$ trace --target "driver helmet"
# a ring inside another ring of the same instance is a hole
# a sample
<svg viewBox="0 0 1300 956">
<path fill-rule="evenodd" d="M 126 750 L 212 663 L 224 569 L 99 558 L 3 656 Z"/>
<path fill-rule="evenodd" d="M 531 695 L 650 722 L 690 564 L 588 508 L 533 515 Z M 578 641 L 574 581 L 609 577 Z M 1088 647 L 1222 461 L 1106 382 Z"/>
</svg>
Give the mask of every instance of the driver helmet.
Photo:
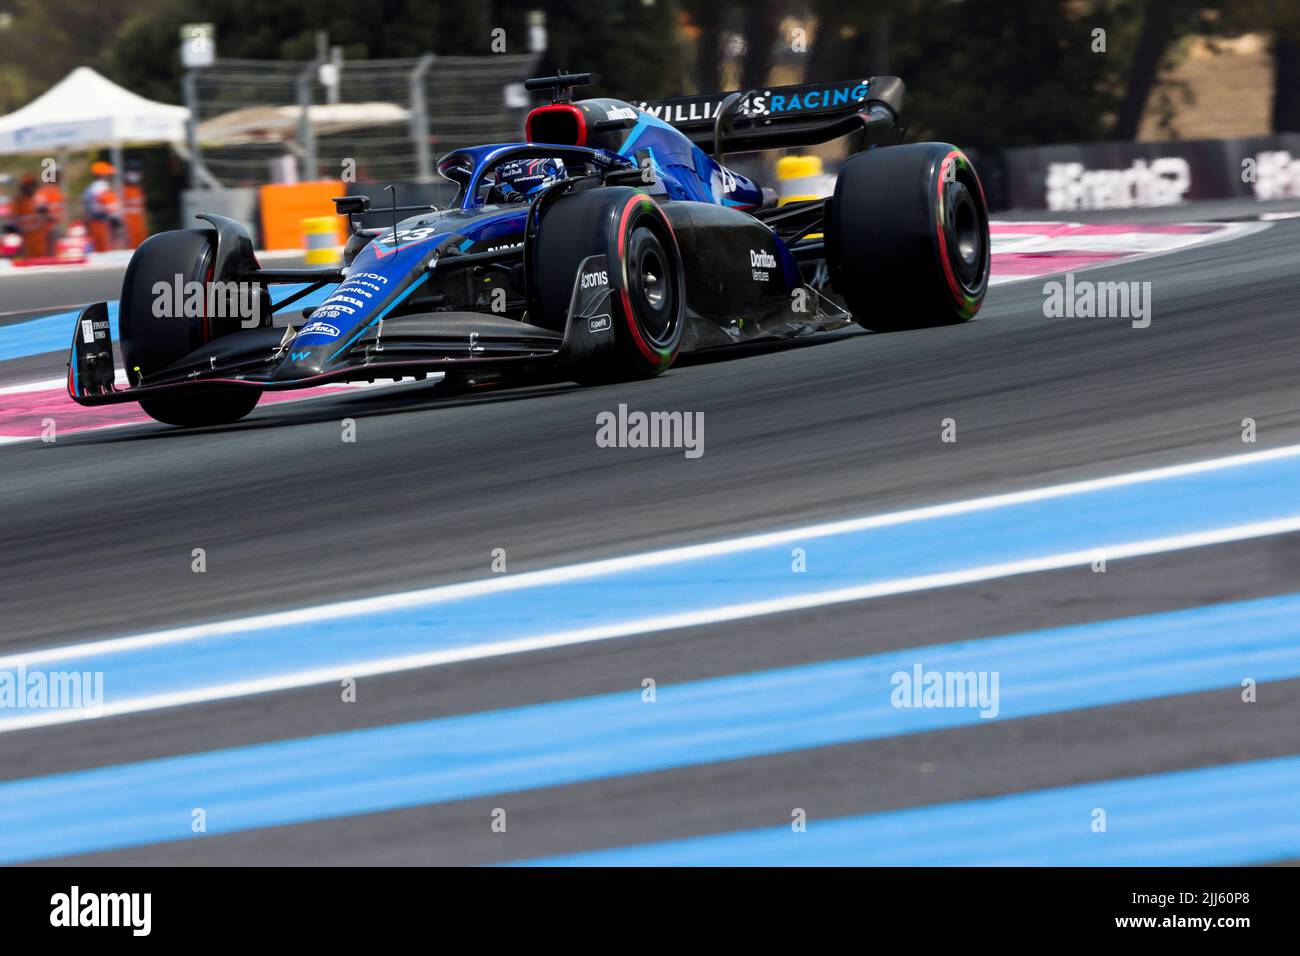
<svg viewBox="0 0 1300 956">
<path fill-rule="evenodd" d="M 545 188 L 565 178 L 566 173 L 562 161 L 554 158 L 512 160 L 502 163 L 495 172 L 495 182 L 497 191 L 510 202 L 528 201 Z"/>
</svg>

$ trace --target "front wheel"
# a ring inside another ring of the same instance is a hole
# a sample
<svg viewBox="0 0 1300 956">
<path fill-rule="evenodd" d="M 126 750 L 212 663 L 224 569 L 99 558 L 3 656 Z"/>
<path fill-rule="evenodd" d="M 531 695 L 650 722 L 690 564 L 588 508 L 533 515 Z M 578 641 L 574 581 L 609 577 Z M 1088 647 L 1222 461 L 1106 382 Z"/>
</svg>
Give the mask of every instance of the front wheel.
<svg viewBox="0 0 1300 956">
<path fill-rule="evenodd" d="M 260 400 L 261 390 L 250 387 L 224 389 L 216 388 L 179 394 L 141 399 L 140 404 L 143 410 L 154 419 L 163 423 L 183 427 L 199 427 L 231 424 L 240 420 L 250 413 Z"/>
<path fill-rule="evenodd" d="M 161 290 L 194 284 L 201 286 L 230 277 L 214 275 L 215 233 L 210 228 L 161 232 L 146 239 L 134 253 L 125 274 L 120 302 L 120 341 L 128 379 L 132 385 L 148 384 L 147 377 L 162 370 L 208 342 L 239 330 L 238 317 L 208 316 L 203 308 L 196 315 L 176 314 L 176 310 L 155 308 Z M 258 389 L 212 387 L 190 392 L 144 398 L 139 404 L 148 415 L 163 423 L 185 427 L 231 424 L 249 414 L 262 395 Z"/>
<path fill-rule="evenodd" d="M 604 256 L 607 263 L 602 279 L 609 287 L 613 340 L 610 345 L 570 367 L 571 378 L 583 384 L 599 384 L 653 377 L 669 369 L 682 347 L 686 326 L 684 268 L 673 230 L 659 206 L 647 194 L 624 186 L 573 193 L 558 200 L 542 217 L 537 239 L 536 290 L 545 324 L 558 330 L 565 328 L 580 266 L 591 256 Z"/>
<path fill-rule="evenodd" d="M 977 313 L 987 292 L 990 257 L 988 213 L 980 181 L 968 157 L 958 148 L 943 143 L 922 143 L 878 148 L 852 157 L 842 166 L 831 202 L 827 236 L 827 258 L 833 289 L 843 296 L 857 323 L 880 332 L 922 328 L 964 322 Z"/>
</svg>

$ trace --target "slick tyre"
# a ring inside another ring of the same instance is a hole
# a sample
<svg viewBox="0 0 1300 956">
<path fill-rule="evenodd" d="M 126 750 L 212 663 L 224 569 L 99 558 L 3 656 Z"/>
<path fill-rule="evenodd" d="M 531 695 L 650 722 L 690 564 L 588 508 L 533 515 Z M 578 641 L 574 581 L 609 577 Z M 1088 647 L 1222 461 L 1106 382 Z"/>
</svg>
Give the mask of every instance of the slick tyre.
<svg viewBox="0 0 1300 956">
<path fill-rule="evenodd" d="M 649 378 L 666 372 L 681 350 L 685 329 L 684 271 L 681 256 L 670 224 L 658 205 L 646 194 L 630 188 L 616 187 L 578 192 L 560 199 L 546 212 L 539 227 L 534 275 L 538 298 L 546 325 L 559 331 L 565 327 L 579 267 L 590 255 L 606 255 L 614 340 L 609 346 L 569 368 L 572 379 L 587 385 Z"/>
<path fill-rule="evenodd" d="M 160 396 L 142 399 L 140 403 L 143 410 L 154 419 L 163 423 L 183 427 L 198 427 L 231 424 L 243 418 L 253 410 L 262 395 L 259 389 L 249 387 L 215 389 L 171 396 Z"/>
<path fill-rule="evenodd" d="M 827 259 L 832 285 L 859 324 L 878 333 L 962 323 L 977 313 L 987 292 L 990 256 L 988 214 L 982 188 L 973 165 L 961 150 L 943 143 L 921 143 L 879 148 L 851 157 L 841 169 L 830 205 L 827 233 Z"/>
<path fill-rule="evenodd" d="M 162 282 L 169 290 L 193 282 L 205 285 L 213 280 L 213 232 L 197 229 L 162 232 L 147 238 L 135 252 L 125 273 L 120 305 L 120 337 L 123 359 L 130 385 L 137 386 L 150 375 L 164 369 L 211 340 L 238 328 L 231 320 L 200 315 L 175 315 L 176 309 L 154 309 L 158 297 L 155 287 Z M 261 392 L 251 388 L 224 389 L 216 388 L 186 394 L 158 396 L 140 401 L 145 412 L 160 422 L 188 427 L 234 423 L 246 416 L 258 402 Z"/>
</svg>

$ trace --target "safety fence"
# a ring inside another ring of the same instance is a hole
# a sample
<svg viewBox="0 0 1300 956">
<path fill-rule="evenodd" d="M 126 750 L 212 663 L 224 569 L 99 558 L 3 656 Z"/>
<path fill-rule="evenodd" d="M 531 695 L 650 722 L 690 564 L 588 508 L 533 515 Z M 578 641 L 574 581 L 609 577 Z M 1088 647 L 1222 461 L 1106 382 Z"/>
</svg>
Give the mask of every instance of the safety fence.
<svg viewBox="0 0 1300 956">
<path fill-rule="evenodd" d="M 195 173 L 181 204 L 184 222 L 197 211 L 221 212 L 246 224 L 264 248 L 304 248 L 303 220 L 332 213 L 329 195 L 369 194 L 378 209 L 393 200 L 383 187 L 396 185 L 400 204 L 447 204 L 455 189 L 435 176 L 437 157 L 458 146 L 519 140 L 529 100 L 521 84 L 536 69 L 536 54 L 441 57 L 431 55 L 401 60 L 311 61 L 220 60 L 185 77 L 186 100 L 196 118 L 190 143 Z M 972 153 L 992 210 L 1019 209 L 1066 213 L 1073 210 L 1157 206 L 1207 199 L 1300 197 L 1300 133 L 1242 139 L 1069 144 Z M 803 169 L 798 159 L 786 157 L 787 173 L 778 177 L 773 157 L 750 154 L 727 157 L 733 167 L 767 184 L 781 179 L 785 191 L 825 194 L 831 191 L 839 160 L 828 156 L 824 169 Z M 275 193 L 278 184 L 298 183 L 313 194 Z"/>
<path fill-rule="evenodd" d="M 535 54 L 465 57 L 438 57 L 430 54 L 419 58 L 341 62 L 218 59 L 213 66 L 189 72 L 184 82 L 186 101 L 196 119 L 189 148 L 194 152 L 192 187 L 216 189 L 325 178 L 345 181 L 427 181 L 433 178 L 437 155 L 458 146 L 518 138 L 527 104 L 521 85 L 535 64 Z"/>
</svg>

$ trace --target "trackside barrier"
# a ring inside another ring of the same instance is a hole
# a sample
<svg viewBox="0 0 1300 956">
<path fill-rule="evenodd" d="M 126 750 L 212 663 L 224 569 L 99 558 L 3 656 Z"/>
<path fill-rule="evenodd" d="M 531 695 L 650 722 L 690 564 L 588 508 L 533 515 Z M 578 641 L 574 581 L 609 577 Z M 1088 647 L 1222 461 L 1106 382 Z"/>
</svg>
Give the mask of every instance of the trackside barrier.
<svg viewBox="0 0 1300 956">
<path fill-rule="evenodd" d="M 834 177 L 825 175 L 821 158 L 814 155 L 781 157 L 777 163 L 777 189 L 779 205 L 808 200 L 822 198 L 831 194 L 834 188 Z"/>
<path fill-rule="evenodd" d="M 1201 200 L 1236 199 L 1268 200 L 1300 197 L 1300 134 L 1288 133 L 1267 136 L 1214 140 L 1066 144 L 1008 149 L 1005 153 L 1006 172 L 1010 188 L 1010 206 L 1022 209 L 1045 209 L 1057 212 L 1093 209 L 1161 206 Z"/>
<path fill-rule="evenodd" d="M 301 250 L 303 246 L 303 223 L 305 219 L 330 218 L 336 231 L 335 245 L 342 245 L 347 239 L 347 219 L 336 215 L 332 198 L 345 195 L 345 184 L 338 180 L 287 184 L 273 184 L 260 187 L 259 194 L 262 229 L 262 247 L 271 250 Z"/>
<path fill-rule="evenodd" d="M 56 258 L 61 262 L 71 264 L 84 264 L 87 260 L 87 256 L 84 239 L 73 236 L 59 238 L 56 242 Z"/>
<path fill-rule="evenodd" d="M 180 199 L 180 219 L 176 226 L 183 228 L 205 228 L 208 224 L 195 218 L 201 214 L 216 214 L 232 219 L 241 225 L 253 239 L 255 248 L 264 248 L 260 228 L 259 203 L 259 191 L 255 186 L 221 189 L 187 189 L 182 191 Z M 294 250 L 298 251 L 301 240 L 295 237 Z M 324 215 L 322 211 L 302 215 Z M 299 220 L 295 220 L 295 230 Z"/>
<path fill-rule="evenodd" d="M 302 228 L 305 241 L 304 248 L 305 252 L 304 260 L 307 265 L 325 265 L 338 263 L 341 259 L 341 251 L 337 244 L 338 230 L 336 216 L 307 218 L 302 220 Z"/>
</svg>

